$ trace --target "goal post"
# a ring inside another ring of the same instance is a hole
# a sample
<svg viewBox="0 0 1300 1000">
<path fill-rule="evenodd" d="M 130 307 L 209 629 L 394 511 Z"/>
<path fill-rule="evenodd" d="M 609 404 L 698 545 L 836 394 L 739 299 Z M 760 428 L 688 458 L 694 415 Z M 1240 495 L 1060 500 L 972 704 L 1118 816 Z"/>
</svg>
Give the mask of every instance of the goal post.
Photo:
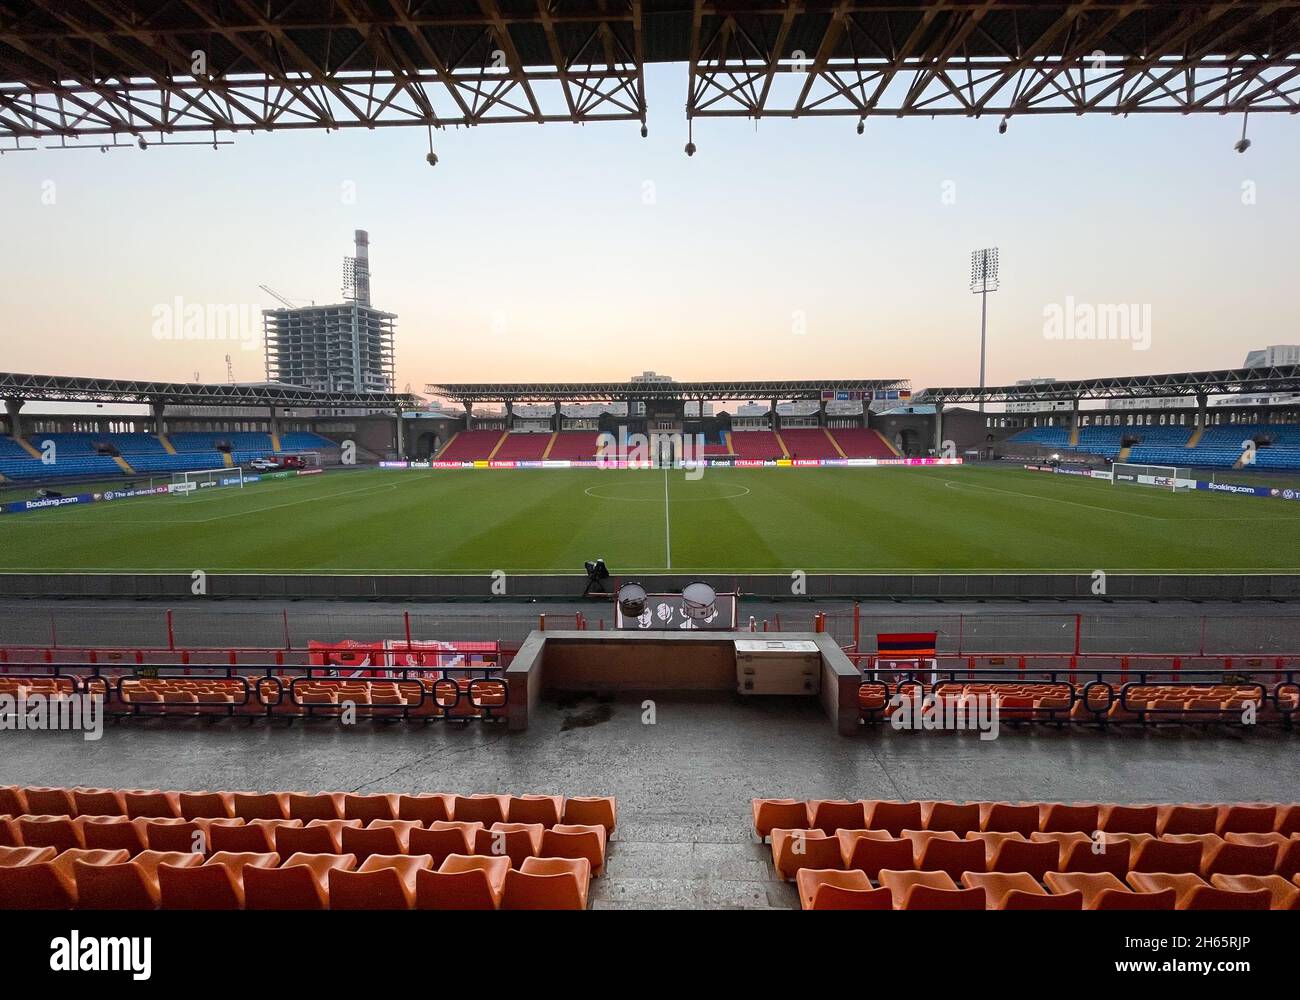
<svg viewBox="0 0 1300 1000">
<path fill-rule="evenodd" d="M 1111 485 L 1131 485 L 1151 487 L 1175 492 L 1179 490 L 1194 489 L 1195 478 L 1190 467 L 1179 467 L 1115 462 L 1111 468 Z"/>
<path fill-rule="evenodd" d="M 180 471 L 173 473 L 169 493 L 184 496 L 191 495 L 201 489 L 224 485 L 244 487 L 245 481 L 242 468 L 238 466 L 211 469 Z"/>
</svg>

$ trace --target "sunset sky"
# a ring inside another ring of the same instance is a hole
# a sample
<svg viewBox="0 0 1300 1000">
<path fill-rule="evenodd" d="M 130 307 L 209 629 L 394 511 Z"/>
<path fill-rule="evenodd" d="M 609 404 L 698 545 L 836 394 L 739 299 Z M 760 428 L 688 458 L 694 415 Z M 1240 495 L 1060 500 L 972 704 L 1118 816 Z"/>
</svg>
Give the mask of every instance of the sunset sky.
<svg viewBox="0 0 1300 1000">
<path fill-rule="evenodd" d="M 370 230 L 374 303 L 397 314 L 398 386 L 465 380 L 621 379 L 648 368 L 680 378 L 904 377 L 917 387 L 978 381 L 979 300 L 967 291 L 970 250 L 1000 247 L 1003 289 L 989 298 L 989 380 L 1143 373 L 1238 365 L 1249 348 L 1298 341 L 1296 236 L 1300 231 L 1300 125 L 1291 117 L 1259 115 L 1250 121 L 1251 150 L 1235 153 L 1241 117 L 1016 118 L 1002 137 L 994 119 L 871 120 L 860 137 L 852 120 L 697 121 L 695 158 L 685 157 L 684 68 L 654 65 L 647 75 L 651 137 L 641 140 L 636 125 L 489 126 L 434 135 L 441 164 L 428 167 L 423 129 L 239 135 L 232 146 L 30 152 L 0 156 L 0 213 L 4 217 L 0 371 L 223 381 L 228 352 L 238 381 L 263 377 L 261 343 L 164 341 L 153 336 L 155 310 L 176 302 L 257 308 L 277 305 L 259 283 L 297 300 L 336 301 L 354 228 Z M 1052 340 L 1044 336 L 1044 310 L 1069 303 L 1150 306 L 1150 345 Z"/>
</svg>

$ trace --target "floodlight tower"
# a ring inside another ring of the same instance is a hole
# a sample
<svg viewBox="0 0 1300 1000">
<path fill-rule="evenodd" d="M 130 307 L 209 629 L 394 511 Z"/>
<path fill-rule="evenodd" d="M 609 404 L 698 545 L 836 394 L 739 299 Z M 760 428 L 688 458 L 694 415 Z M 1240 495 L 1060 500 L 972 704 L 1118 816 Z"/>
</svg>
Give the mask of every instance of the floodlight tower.
<svg viewBox="0 0 1300 1000">
<path fill-rule="evenodd" d="M 971 255 L 970 291 L 981 296 L 981 327 L 980 350 L 979 385 L 981 396 L 979 403 L 979 412 L 984 413 L 985 403 L 982 392 L 985 387 L 987 293 L 998 291 L 999 283 L 998 270 L 999 252 L 997 247 L 973 251 Z"/>
</svg>

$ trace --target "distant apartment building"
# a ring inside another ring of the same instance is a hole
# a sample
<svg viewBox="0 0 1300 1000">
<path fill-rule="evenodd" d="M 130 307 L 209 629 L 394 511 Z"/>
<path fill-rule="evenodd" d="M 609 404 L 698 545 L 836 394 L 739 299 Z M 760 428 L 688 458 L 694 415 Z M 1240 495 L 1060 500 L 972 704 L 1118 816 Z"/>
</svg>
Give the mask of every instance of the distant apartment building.
<svg viewBox="0 0 1300 1000">
<path fill-rule="evenodd" d="M 264 310 L 263 315 L 266 351 L 266 374 L 269 381 L 323 391 L 360 392 L 394 392 L 394 329 L 397 316 L 371 306 L 368 234 L 360 229 L 355 234 L 355 256 L 344 259 L 344 301 L 334 304 Z"/>
</svg>

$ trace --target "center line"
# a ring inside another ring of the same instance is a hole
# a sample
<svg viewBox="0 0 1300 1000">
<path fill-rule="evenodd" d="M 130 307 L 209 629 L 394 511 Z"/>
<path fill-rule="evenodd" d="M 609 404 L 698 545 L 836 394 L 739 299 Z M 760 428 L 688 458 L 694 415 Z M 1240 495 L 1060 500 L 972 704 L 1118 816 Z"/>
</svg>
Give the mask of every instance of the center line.
<svg viewBox="0 0 1300 1000">
<path fill-rule="evenodd" d="M 666 569 L 672 569 L 671 556 L 671 546 L 668 479 L 668 470 L 665 465 L 664 472 L 664 491 L 665 513 L 665 535 L 666 557 Z"/>
</svg>

